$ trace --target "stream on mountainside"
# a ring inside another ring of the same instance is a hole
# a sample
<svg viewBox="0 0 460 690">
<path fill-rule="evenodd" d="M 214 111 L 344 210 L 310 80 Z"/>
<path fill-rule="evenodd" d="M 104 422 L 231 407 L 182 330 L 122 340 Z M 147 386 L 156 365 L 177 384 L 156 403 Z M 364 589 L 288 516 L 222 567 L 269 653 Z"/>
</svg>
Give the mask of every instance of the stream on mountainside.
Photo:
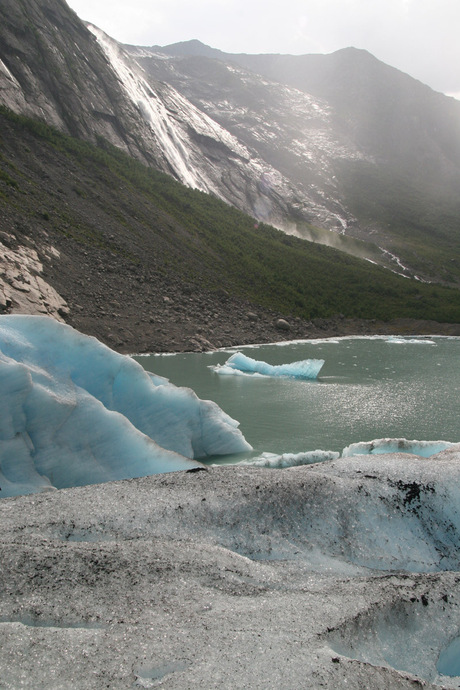
<svg viewBox="0 0 460 690">
<path fill-rule="evenodd" d="M 318 449 L 340 451 L 349 444 L 381 438 L 401 438 L 432 441 L 437 440 L 460 442 L 460 337 L 411 337 L 379 336 L 375 337 L 352 337 L 225 349 L 209 353 L 186 353 L 171 355 L 152 355 L 135 357 L 146 369 L 166 377 L 174 384 L 192 388 L 200 398 L 213 400 L 231 416 L 239 421 L 241 430 L 256 452 L 299 453 Z M 325 359 L 324 364 L 316 380 L 230 375 L 219 375 L 210 367 L 224 363 L 236 351 L 243 352 L 252 358 L 276 365 L 307 359 Z M 239 458 L 227 457 L 221 462 L 233 462 Z"/>
</svg>

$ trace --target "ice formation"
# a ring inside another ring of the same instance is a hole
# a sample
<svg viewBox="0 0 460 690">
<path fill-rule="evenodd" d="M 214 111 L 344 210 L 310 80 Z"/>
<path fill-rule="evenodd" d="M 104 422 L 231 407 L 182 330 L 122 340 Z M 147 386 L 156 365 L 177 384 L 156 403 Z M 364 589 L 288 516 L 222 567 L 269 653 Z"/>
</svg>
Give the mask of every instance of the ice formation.
<svg viewBox="0 0 460 690">
<path fill-rule="evenodd" d="M 258 456 L 251 459 L 240 461 L 237 466 L 248 466 L 274 468 L 284 468 L 291 467 L 314 464 L 338 459 L 340 455 L 339 452 L 319 450 L 296 453 L 288 453 L 278 454 L 265 452 Z"/>
<path fill-rule="evenodd" d="M 202 467 L 194 458 L 252 450 L 237 427 L 238 423 L 227 415 L 213 402 L 200 400 L 191 389 L 174 387 L 166 379 L 150 375 L 130 357 L 117 354 L 101 343 L 47 317 L 10 315 L 0 317 L 0 483 L 2 497 L 49 489 L 96 483 L 157 473 Z"/>
<path fill-rule="evenodd" d="M 352 444 L 343 449 L 342 453 L 342 457 L 348 457 L 354 455 L 372 455 L 394 453 L 408 453 L 427 458 L 440 452 L 458 445 L 447 441 L 428 441 L 408 440 L 404 438 L 383 438 L 365 442 L 360 442 Z"/>
<path fill-rule="evenodd" d="M 246 466 L 276 468 L 284 468 L 321 463 L 357 455 L 378 455 L 400 453 L 405 453 L 424 458 L 428 458 L 448 449 L 460 450 L 460 443 L 454 443 L 446 441 L 426 441 L 410 440 L 399 438 L 383 438 L 367 442 L 358 442 L 350 445 L 343 449 L 342 453 L 329 450 L 318 450 L 295 453 L 288 452 L 280 454 L 264 452 L 255 457 L 246 458 L 238 462 L 238 466 Z"/>
<path fill-rule="evenodd" d="M 262 467 L 277 469 L 322 463 L 358 455 L 379 455 L 399 453 L 411 454 L 425 459 L 449 449 L 460 450 L 460 443 L 455 443 L 444 441 L 426 441 L 410 440 L 399 438 L 383 438 L 367 442 L 358 442 L 350 445 L 343 449 L 342 453 L 329 450 L 318 450 L 295 453 L 288 452 L 280 454 L 269 452 L 264 452 L 259 455 L 246 458 L 237 462 L 237 466 Z"/>
<path fill-rule="evenodd" d="M 459 665 L 460 450 L 450 449 L 427 461 L 413 456 L 360 456 L 283 471 L 244 467 L 222 468 L 191 474 L 181 472 L 0 501 L 2 540 L 0 654 L 1 688 L 99 688 L 160 687 L 281 688 L 395 690 L 460 686 Z"/>
<path fill-rule="evenodd" d="M 281 365 L 271 365 L 263 361 L 253 359 L 239 352 L 235 352 L 223 365 L 218 365 L 210 367 L 217 373 L 223 375 L 238 375 L 261 376 L 290 378 L 305 379 L 316 379 L 324 363 L 323 359 L 309 359 Z"/>
</svg>

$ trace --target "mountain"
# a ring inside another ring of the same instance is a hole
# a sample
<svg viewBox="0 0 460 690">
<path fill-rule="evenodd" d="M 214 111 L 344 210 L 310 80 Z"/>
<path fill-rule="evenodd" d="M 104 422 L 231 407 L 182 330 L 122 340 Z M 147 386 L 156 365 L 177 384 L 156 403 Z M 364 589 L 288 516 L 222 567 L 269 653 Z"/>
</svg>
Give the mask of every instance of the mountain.
<svg viewBox="0 0 460 690">
<path fill-rule="evenodd" d="M 98 135 L 129 153 L 160 164 L 161 149 L 147 157 L 142 138 L 148 138 L 149 132 L 138 116 L 135 106 L 123 97 L 117 77 L 91 35 L 75 13 L 61 0 L 3 0 L 0 10 L 0 102 L 16 112 L 41 119 L 74 136 L 86 138 L 96 143 Z"/>
<path fill-rule="evenodd" d="M 361 324 L 346 319 L 380 319 L 410 318 L 460 323 L 460 290 L 404 279 L 367 261 L 358 260 L 341 252 L 295 238 L 266 225 L 254 225 L 254 219 L 213 196 L 186 187 L 101 140 L 98 146 L 66 135 L 44 123 L 0 109 L 0 312 L 51 313 L 122 352 L 190 349 L 233 344 L 361 331 Z M 418 324 L 384 325 L 374 322 L 371 327 L 374 332 L 414 331 Z M 428 324 L 428 333 L 439 328 Z"/>
<path fill-rule="evenodd" d="M 196 41 L 151 48 L 120 45 L 95 27 L 85 27 L 62 0 L 22 0 L 18 3 L 7 0 L 0 9 L 0 102 L 20 112 L 45 119 L 70 134 L 96 141 L 99 135 L 134 156 L 186 184 L 212 194 L 263 221 L 301 237 L 329 245 L 423 279 L 458 284 L 460 277 L 458 224 L 460 180 L 460 104 L 377 60 L 367 52 L 350 48 L 328 55 L 230 55 Z"/>
<path fill-rule="evenodd" d="M 361 239 L 369 240 L 399 257 L 400 261 L 425 278 L 457 283 L 460 278 L 458 222 L 460 211 L 460 103 L 434 91 L 411 77 L 381 62 L 365 51 L 348 48 L 329 55 L 235 55 L 216 52 L 195 41 L 160 48 L 127 48 L 151 75 L 169 82 L 201 109 L 220 123 L 311 197 L 321 198 L 328 212 L 322 214 L 317 210 L 310 222 Z M 329 238 L 313 237 L 296 218 L 289 218 L 283 227 L 286 231 L 327 242 Z"/>
<path fill-rule="evenodd" d="M 0 102 L 16 112 L 40 118 L 69 134 L 96 142 L 99 136 L 137 158 L 173 176 L 184 184 L 213 194 L 243 210 L 279 225 L 288 217 L 298 213 L 299 195 L 294 185 L 247 149 L 245 145 L 192 104 L 169 85 L 147 77 L 139 65 L 129 57 L 119 44 L 95 27 L 86 27 L 62 0 L 47 0 L 39 3 L 35 0 L 5 1 L 0 9 Z M 268 202 L 260 179 L 264 172 L 274 180 Z"/>
<path fill-rule="evenodd" d="M 151 49 L 123 47 L 95 27 L 84 25 L 62 0 L 6 0 L 0 7 L 0 288 L 0 312 L 49 313 L 123 351 L 185 348 L 286 338 L 286 327 L 293 337 L 346 330 L 342 318 L 414 318 L 460 323 L 459 291 L 405 280 L 373 265 L 389 257 L 387 264 L 401 272 L 405 269 L 372 241 L 402 239 L 393 229 L 383 232 L 379 207 L 367 223 L 364 213 L 351 213 L 352 194 L 345 193 L 354 166 L 379 193 L 386 190 L 391 208 L 396 195 L 378 181 L 388 173 L 371 152 L 337 125 L 336 109 L 326 99 L 262 76 L 227 59 L 196 55 L 177 58 Z M 439 230 L 435 244 L 429 232 L 418 236 L 411 231 L 401 241 L 401 255 L 413 253 L 421 266 L 426 252 L 426 275 L 455 284 L 456 235 Z M 400 193 L 404 185 L 392 179 L 402 210 L 408 213 L 418 204 L 419 197 Z M 368 258 L 366 262 L 298 238 L 286 236 L 285 231 Z M 450 220 L 451 207 L 445 204 L 445 217 Z M 394 206 L 397 222 L 405 216 Z M 203 50 L 199 43 L 192 43 L 193 52 Z M 366 173 L 367 168 L 378 171 L 376 177 Z"/>
</svg>

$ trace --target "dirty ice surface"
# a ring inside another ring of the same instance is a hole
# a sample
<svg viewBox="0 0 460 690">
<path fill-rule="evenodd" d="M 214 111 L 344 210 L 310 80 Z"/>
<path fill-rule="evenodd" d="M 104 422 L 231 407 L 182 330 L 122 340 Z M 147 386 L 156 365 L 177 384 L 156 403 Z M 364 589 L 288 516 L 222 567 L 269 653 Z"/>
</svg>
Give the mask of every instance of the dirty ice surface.
<svg viewBox="0 0 460 690">
<path fill-rule="evenodd" d="M 283 688 L 382 690 L 410 690 L 416 687 L 460 687 L 458 660 L 460 620 L 460 451 L 450 448 L 428 459 L 405 454 L 361 455 L 284 470 L 242 467 L 212 468 L 207 472 L 179 472 L 0 500 L 2 535 L 2 586 L 0 590 L 0 673 L 4 690 L 59 688 L 90 690 L 160 686 L 178 690 L 201 687 L 240 690 Z"/>
<path fill-rule="evenodd" d="M 1 497 L 57 488 L 89 484 L 172 471 L 202 467 L 196 458 L 252 450 L 237 427 L 238 423 L 226 414 L 213 402 L 200 400 L 191 389 L 176 387 L 163 378 L 150 375 L 130 357 L 117 354 L 94 338 L 88 337 L 48 317 L 9 315 L 0 317 L 0 477 Z"/>
</svg>

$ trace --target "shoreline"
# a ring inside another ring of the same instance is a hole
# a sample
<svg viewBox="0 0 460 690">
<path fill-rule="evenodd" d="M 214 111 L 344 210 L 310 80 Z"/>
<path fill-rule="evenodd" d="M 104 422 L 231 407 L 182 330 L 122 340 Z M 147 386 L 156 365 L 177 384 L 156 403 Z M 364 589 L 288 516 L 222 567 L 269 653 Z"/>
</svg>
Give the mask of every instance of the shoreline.
<svg viewBox="0 0 460 690">
<path fill-rule="evenodd" d="M 205 352 L 231 347 L 323 338 L 354 336 L 393 335 L 409 336 L 423 335 L 460 336 L 460 324 L 429 321 L 419 319 L 399 318 L 388 321 L 362 319 L 339 316 L 306 320 L 296 317 L 291 317 L 261 309 L 256 311 L 233 306 L 230 310 L 208 317 L 205 311 L 200 318 L 194 315 L 178 314 L 174 319 L 168 314 L 158 315 L 154 318 L 141 320 L 126 313 L 115 320 L 112 318 L 73 314 L 66 319 L 67 323 L 85 334 L 94 336 L 114 350 L 123 354 L 159 354 L 189 352 Z"/>
<path fill-rule="evenodd" d="M 460 327 L 457 332 L 437 332 L 429 330 L 421 332 L 412 332 L 414 331 L 403 332 L 396 330 L 376 332 L 375 331 L 354 333 L 350 332 L 332 335 L 320 333 L 317 335 L 305 337 L 282 338 L 281 340 L 269 340 L 261 342 L 239 343 L 231 345 L 224 345 L 210 349 L 201 349 L 167 350 L 159 352 L 135 352 L 123 353 L 130 357 L 138 358 L 155 356 L 160 357 L 162 356 L 167 357 L 182 354 L 200 354 L 237 351 L 239 348 L 256 349 L 260 347 L 273 345 L 286 346 L 291 344 L 304 343 L 311 341 L 320 342 L 337 339 L 356 338 L 383 338 L 392 336 L 406 338 L 460 338 Z M 452 324 L 445 324 L 448 326 Z"/>
<path fill-rule="evenodd" d="M 310 321 L 302 321 L 298 319 L 284 320 L 289 324 L 289 328 L 279 328 L 275 321 L 271 324 L 265 324 L 258 332 L 259 338 L 249 338 L 245 332 L 237 331 L 231 334 L 223 333 L 216 339 L 216 329 L 208 337 L 202 333 L 197 333 L 194 337 L 182 336 L 176 333 L 170 345 L 166 338 L 161 344 L 161 349 L 154 351 L 137 351 L 135 355 L 164 354 L 178 354 L 182 352 L 204 352 L 215 351 L 228 348 L 264 345 L 286 342 L 334 338 L 396 335 L 407 336 L 443 336 L 460 337 L 460 324 L 453 324 L 411 319 L 396 319 L 388 322 L 360 319 L 349 319 L 337 317 L 326 319 L 321 318 Z M 122 349 L 123 354 L 134 354 L 126 351 Z"/>
</svg>

